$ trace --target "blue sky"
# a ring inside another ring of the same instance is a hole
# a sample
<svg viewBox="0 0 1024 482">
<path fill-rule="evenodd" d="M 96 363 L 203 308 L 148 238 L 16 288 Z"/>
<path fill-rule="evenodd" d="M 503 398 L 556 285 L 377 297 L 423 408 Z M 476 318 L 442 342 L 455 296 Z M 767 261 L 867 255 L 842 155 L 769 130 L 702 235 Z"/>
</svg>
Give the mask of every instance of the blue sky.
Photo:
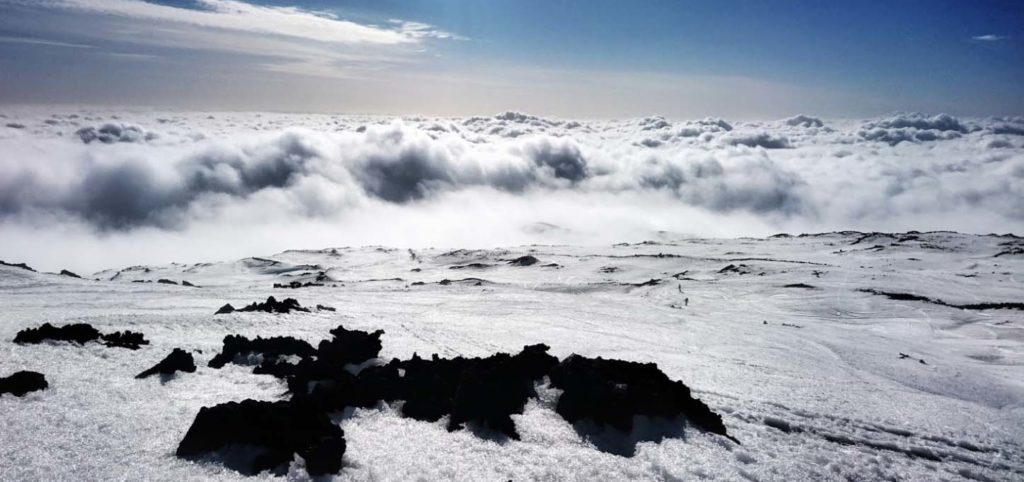
<svg viewBox="0 0 1024 482">
<path fill-rule="evenodd" d="M 197 108 L 461 115 L 512 109 L 559 116 L 610 116 L 660 114 L 679 116 L 777 117 L 798 112 L 840 117 L 869 115 L 896 110 L 941 111 L 964 115 L 1004 115 L 1024 113 L 1024 1 L 824 1 L 558 0 L 168 0 L 148 3 L 137 0 L 0 0 L 0 102 L 98 103 Z"/>
</svg>

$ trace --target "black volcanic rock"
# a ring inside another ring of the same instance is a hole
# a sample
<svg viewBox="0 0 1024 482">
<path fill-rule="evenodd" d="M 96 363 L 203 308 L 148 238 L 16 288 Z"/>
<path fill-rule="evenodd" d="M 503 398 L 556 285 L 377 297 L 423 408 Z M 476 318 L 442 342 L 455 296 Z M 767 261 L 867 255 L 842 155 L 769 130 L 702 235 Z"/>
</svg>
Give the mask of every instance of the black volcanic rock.
<svg viewBox="0 0 1024 482">
<path fill-rule="evenodd" d="M 808 284 L 802 283 L 796 283 L 792 284 L 789 284 L 783 285 L 783 288 L 790 288 L 811 289 L 817 289 L 813 286 Z"/>
<path fill-rule="evenodd" d="M 128 331 L 120 332 L 101 335 L 101 338 L 106 346 L 111 347 L 119 347 L 134 350 L 141 348 L 141 345 L 148 345 L 149 341 L 145 339 L 142 333 Z"/>
<path fill-rule="evenodd" d="M 226 304 L 217 310 L 216 314 L 225 314 L 235 312 L 255 312 L 280 313 L 288 313 L 292 311 L 309 312 L 310 310 L 301 306 L 294 298 L 287 298 L 279 302 L 271 295 L 264 303 L 254 302 L 244 307 L 235 309 L 231 304 Z"/>
<path fill-rule="evenodd" d="M 6 266 L 23 269 L 28 271 L 35 272 L 35 270 L 24 263 L 10 263 L 0 260 L 0 266 Z"/>
<path fill-rule="evenodd" d="M 305 400 L 271 402 L 250 400 L 201 408 L 194 421 L 175 452 L 179 458 L 198 459 L 208 455 L 221 453 L 235 447 L 249 447 L 248 453 L 240 454 L 236 451 L 223 459 L 225 466 L 249 476 L 265 471 L 282 472 L 297 454 L 305 460 L 306 470 L 312 476 L 338 473 L 341 469 L 342 460 L 346 447 L 343 430 L 331 421 L 327 414 Z"/>
<path fill-rule="evenodd" d="M 286 366 L 265 363 L 258 368 L 260 372 L 282 377 L 290 377 L 289 386 L 294 393 L 306 394 L 311 383 L 322 381 L 328 381 L 334 384 L 351 382 L 351 378 L 346 370 L 346 365 L 357 365 L 377 357 L 382 347 L 380 338 L 384 333 L 381 329 L 371 333 L 357 330 L 347 330 L 342 325 L 330 331 L 333 339 L 321 341 L 315 351 L 315 359 L 308 358 L 301 361 L 296 365 Z"/>
<path fill-rule="evenodd" d="M 730 264 L 725 267 L 719 270 L 718 273 L 723 274 L 733 273 L 737 274 L 742 275 L 750 273 L 750 270 L 748 266 L 744 264 L 734 265 L 735 264 Z"/>
<path fill-rule="evenodd" d="M 303 307 L 294 298 L 287 298 L 279 302 L 271 295 L 264 304 L 255 302 L 242 308 L 235 310 L 242 312 L 253 312 L 258 311 L 272 313 L 288 313 L 292 311 L 308 312 L 309 310 Z"/>
<path fill-rule="evenodd" d="M 693 398 L 688 387 L 681 382 L 670 380 L 656 365 L 599 358 L 587 358 L 577 355 L 570 355 L 550 372 L 551 386 L 564 390 L 556 405 L 556 412 L 573 425 L 586 421 L 594 425 L 610 427 L 627 434 L 634 429 L 634 416 L 654 417 L 668 422 L 683 415 L 692 424 L 703 430 L 729 437 L 720 416 L 698 399 Z"/>
<path fill-rule="evenodd" d="M 109 347 L 116 347 L 127 348 L 135 350 L 149 343 L 141 333 L 128 331 L 103 334 L 89 324 L 71 324 L 58 327 L 45 322 L 40 328 L 29 328 L 18 332 L 13 342 L 21 344 L 39 344 L 46 340 L 74 342 L 80 345 L 92 341 L 99 341 Z"/>
<path fill-rule="evenodd" d="M 293 355 L 301 357 L 309 357 L 316 352 L 308 342 L 291 337 L 273 337 L 267 338 L 257 337 L 251 340 L 243 336 L 235 335 L 229 335 L 224 338 L 222 351 L 209 361 L 209 367 L 218 369 L 235 360 L 237 356 L 260 355 L 266 360 L 275 360 L 279 357 Z"/>
<path fill-rule="evenodd" d="M 548 376 L 552 387 L 563 390 L 555 410 L 588 439 L 596 426 L 601 439 L 591 439 L 600 450 L 632 457 L 637 441 L 681 437 L 683 428 L 689 425 L 730 438 L 720 416 L 694 397 L 684 383 L 671 380 L 655 365 L 573 355 L 560 362 L 548 353 L 547 345 L 526 346 L 517 354 L 498 353 L 484 358 L 422 358 L 415 354 L 408 360 L 394 359 L 385 364 L 379 359 L 383 331 L 368 332 L 337 327 L 314 349 L 309 343 L 289 337 L 249 339 L 235 334 L 225 338 L 223 351 L 210 361 L 210 367 L 219 368 L 241 356 L 258 355 L 263 358 L 252 372 L 281 378 L 287 385 L 291 401 L 230 403 L 202 409 L 178 449 L 179 457 L 194 458 L 231 451 L 222 463 L 246 474 L 282 469 L 296 452 L 305 458 L 310 475 L 338 472 L 345 446 L 342 432 L 326 416 L 349 407 L 375 407 L 381 402 L 401 402 L 401 416 L 434 423 L 447 415 L 449 432 L 467 428 L 482 436 L 492 432 L 514 440 L 520 437 L 511 415 L 522 413 L 529 399 L 537 397 L 536 385 Z M 237 449 L 244 446 L 256 451 L 239 456 Z M 608 444 L 608 434 L 626 441 Z"/>
<path fill-rule="evenodd" d="M 19 371 L 7 377 L 0 378 L 0 395 L 8 393 L 20 397 L 30 392 L 46 389 L 49 386 L 43 374 L 37 372 L 27 371 Z"/>
<path fill-rule="evenodd" d="M 447 427 L 449 431 L 461 428 L 466 422 L 501 433 L 508 437 L 516 440 L 520 438 L 510 414 L 522 414 L 528 398 L 536 397 L 534 383 L 548 373 L 559 361 L 547 353 L 548 347 L 544 345 L 526 346 L 518 355 L 497 354 L 487 358 L 470 360 L 459 378 L 457 388 L 452 398 L 450 419 Z"/>
<path fill-rule="evenodd" d="M 155 374 L 170 375 L 178 371 L 192 373 L 196 371 L 196 366 L 192 354 L 185 351 L 179 348 L 174 348 L 170 354 L 154 366 L 142 372 L 135 377 L 139 379 L 146 378 Z"/>
<path fill-rule="evenodd" d="M 309 282 L 303 283 L 299 281 L 292 281 L 286 284 L 282 283 L 274 283 L 272 288 L 279 289 L 296 289 L 308 287 L 321 287 L 325 285 L 323 283 L 315 282 Z"/>
<path fill-rule="evenodd" d="M 102 334 L 89 324 L 71 324 L 58 327 L 45 322 L 40 328 L 29 328 L 18 332 L 13 342 L 21 344 L 39 344 L 46 340 L 62 341 L 73 342 L 79 344 L 83 344 L 90 341 L 98 340 Z"/>
<path fill-rule="evenodd" d="M 483 263 L 476 262 L 468 264 L 451 266 L 448 268 L 452 270 L 473 269 L 483 269 L 492 267 L 494 265 Z"/>
<path fill-rule="evenodd" d="M 220 308 L 216 311 L 215 315 L 222 314 L 226 314 L 231 313 L 235 311 L 235 308 L 230 304 L 225 304 Z"/>
<path fill-rule="evenodd" d="M 531 255 L 526 255 L 512 260 L 508 264 L 515 266 L 519 266 L 523 267 L 535 265 L 541 261 L 535 257 Z"/>
</svg>

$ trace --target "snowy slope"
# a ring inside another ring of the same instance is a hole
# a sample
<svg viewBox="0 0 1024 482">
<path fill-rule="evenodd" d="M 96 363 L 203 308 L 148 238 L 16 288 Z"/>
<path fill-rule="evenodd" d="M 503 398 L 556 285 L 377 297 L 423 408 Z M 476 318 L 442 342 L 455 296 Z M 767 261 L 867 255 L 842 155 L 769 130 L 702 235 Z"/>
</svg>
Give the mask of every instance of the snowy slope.
<svg viewBox="0 0 1024 482">
<path fill-rule="evenodd" d="M 719 414 L 742 445 L 688 428 L 683 438 L 641 444 L 632 459 L 604 453 L 585 441 L 552 410 L 558 391 L 546 390 L 515 419 L 522 441 L 494 442 L 465 431 L 448 433 L 443 425 L 400 418 L 392 407 L 335 414 L 349 443 L 339 480 L 1017 480 L 1024 478 L 1024 311 L 1009 309 L 963 309 L 950 306 L 986 302 L 1024 302 L 1024 256 L 998 253 L 1023 245 L 1021 238 L 947 233 L 868 235 L 854 232 L 758 239 L 671 239 L 605 247 L 529 246 L 482 250 L 400 249 L 372 247 L 293 251 L 220 263 L 178 264 L 105 270 L 83 280 L 0 265 L 0 376 L 22 369 L 44 372 L 51 388 L 22 397 L 0 396 L 0 480 L 182 480 L 195 479 L 252 480 L 213 463 L 194 463 L 175 458 L 173 452 L 201 406 L 248 398 L 280 400 L 286 387 L 279 380 L 233 364 L 217 371 L 206 366 L 226 335 L 292 335 L 315 343 L 340 323 L 349 329 L 384 330 L 382 358 L 432 354 L 482 356 L 544 342 L 558 358 L 573 353 L 655 363 L 672 378 L 684 381 Z M 152 344 L 137 351 L 63 344 L 21 345 L 10 343 L 17 331 L 44 323 L 90 322 L 103 332 L 127 329 L 143 332 Z M 212 314 L 226 301 L 238 306 L 270 296 L 335 307 L 337 312 Z M 167 381 L 132 378 L 177 347 L 195 351 L 199 370 Z M 865 290 L 922 295 L 947 304 L 891 299 Z M 319 281 L 323 286 L 274 290 L 273 283 Z M 514 266 L 508 262 L 528 254 L 540 260 L 532 266 Z M 200 287 L 156 283 L 159 279 L 186 280 Z M 289 477 L 302 478 L 305 473 L 295 467 Z"/>
</svg>

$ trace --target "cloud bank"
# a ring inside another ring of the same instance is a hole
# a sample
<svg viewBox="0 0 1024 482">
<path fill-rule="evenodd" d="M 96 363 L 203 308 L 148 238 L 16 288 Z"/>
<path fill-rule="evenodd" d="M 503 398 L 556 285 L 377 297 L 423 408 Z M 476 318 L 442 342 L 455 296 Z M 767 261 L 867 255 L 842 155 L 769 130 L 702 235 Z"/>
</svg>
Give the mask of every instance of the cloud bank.
<svg viewBox="0 0 1024 482">
<path fill-rule="evenodd" d="M 544 118 L 511 112 L 488 118 L 388 118 L 310 115 L 93 112 L 54 113 L 28 108 L 2 113 L 4 124 L 23 126 L 0 128 L 0 234 L 0 254 L 46 266 L 59 260 L 95 269 L 127 263 L 110 254 L 87 262 L 70 255 L 85 246 L 132 245 L 134 250 L 154 250 L 135 261 L 167 261 L 168 251 L 189 251 L 193 257 L 235 257 L 287 248 L 369 243 L 399 246 L 445 245 L 454 247 L 536 242 L 607 242 L 646 239 L 661 232 L 706 236 L 764 235 L 779 231 L 949 229 L 974 232 L 1024 232 L 1024 118 L 960 119 L 945 115 L 900 114 L 862 121 L 830 121 L 803 115 L 774 122 L 728 122 L 722 119 L 676 120 L 658 117 L 616 121 L 578 121 Z"/>
</svg>

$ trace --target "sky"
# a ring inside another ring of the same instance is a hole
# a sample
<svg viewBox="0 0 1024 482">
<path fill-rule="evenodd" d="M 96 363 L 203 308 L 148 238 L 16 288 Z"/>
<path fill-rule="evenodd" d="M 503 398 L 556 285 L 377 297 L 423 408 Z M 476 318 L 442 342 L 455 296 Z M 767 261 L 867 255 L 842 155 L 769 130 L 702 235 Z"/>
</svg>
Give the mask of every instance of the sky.
<svg viewBox="0 0 1024 482">
<path fill-rule="evenodd" d="M 964 116 L 1012 115 L 1024 112 L 1024 2 L 1013 0 L 927 0 L 835 2 L 806 1 L 568 0 L 251 0 L 0 0 L 0 103 L 99 104 L 214 110 L 446 115 L 490 114 L 512 109 L 542 115 L 572 117 L 615 117 L 657 114 L 679 117 L 777 118 L 802 112 L 831 117 L 862 117 L 897 111 L 945 112 Z"/>
</svg>

